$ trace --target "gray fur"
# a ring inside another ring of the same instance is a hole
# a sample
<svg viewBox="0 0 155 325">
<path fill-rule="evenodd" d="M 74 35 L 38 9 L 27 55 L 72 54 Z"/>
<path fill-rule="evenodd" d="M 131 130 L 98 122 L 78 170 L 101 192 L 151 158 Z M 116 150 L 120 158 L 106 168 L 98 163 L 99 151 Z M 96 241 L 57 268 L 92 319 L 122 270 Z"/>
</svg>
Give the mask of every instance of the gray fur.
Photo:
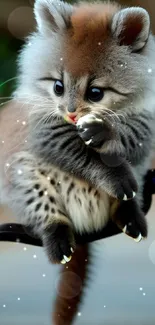
<svg viewBox="0 0 155 325">
<path fill-rule="evenodd" d="M 151 162 L 154 133 L 155 112 L 154 95 L 155 87 L 154 78 L 155 72 L 154 59 L 155 45 L 150 33 L 148 38 L 149 22 L 147 13 L 141 9 L 125 9 L 115 14 L 111 27 L 115 34 L 111 37 L 108 48 L 96 58 L 95 67 L 95 78 L 91 85 L 107 88 L 104 98 L 97 105 L 84 100 L 84 95 L 88 86 L 88 80 L 90 76 L 85 76 L 75 79 L 65 69 L 63 61 L 63 43 L 65 32 L 73 7 L 63 3 L 41 0 L 37 0 L 35 6 L 35 14 L 38 25 L 38 31 L 29 38 L 19 58 L 19 85 L 14 97 L 22 102 L 28 101 L 30 109 L 29 114 L 30 135 L 29 148 L 30 154 L 29 167 L 24 153 L 27 174 L 16 180 L 16 167 L 12 166 L 12 181 L 14 188 L 12 194 L 14 205 L 20 216 L 25 204 L 25 196 L 23 199 L 23 189 L 25 193 L 36 181 L 44 188 L 44 180 L 38 173 L 38 163 L 53 176 L 56 168 L 61 178 L 66 172 L 71 182 L 75 178 L 76 188 L 81 193 L 82 181 L 78 184 L 78 179 L 83 179 L 87 193 L 90 184 L 99 190 L 100 196 L 99 202 L 95 199 L 92 203 L 95 210 L 96 224 L 88 217 L 90 212 L 90 205 L 81 208 L 78 204 L 77 193 L 71 201 L 65 201 L 65 189 L 56 203 L 57 209 L 61 201 L 61 209 L 65 215 L 67 224 L 71 219 L 77 231 L 99 229 L 105 225 L 109 211 L 109 204 L 107 200 L 107 194 L 117 197 L 118 192 L 124 193 L 127 184 L 131 193 L 135 185 L 134 176 L 142 190 L 143 184 L 143 177 L 150 166 Z M 112 123 L 117 139 L 117 144 L 111 140 L 104 151 L 107 154 L 120 153 L 120 147 L 126 152 L 126 159 L 122 165 L 113 169 L 105 164 L 98 148 L 87 147 L 79 135 L 77 128 L 73 125 L 65 123 L 63 118 L 66 114 L 68 105 L 74 105 L 79 109 L 79 117 L 89 113 L 98 114 Z M 144 28 L 133 46 L 134 51 L 141 49 L 141 53 L 133 53 L 130 47 L 120 45 L 115 41 L 126 16 L 135 12 L 140 14 L 145 23 Z M 64 96 L 58 97 L 53 93 L 53 81 L 49 78 L 61 79 L 62 71 L 64 76 L 65 91 Z M 38 200 L 38 196 L 29 209 L 24 209 L 24 222 L 30 221 L 37 230 L 36 216 L 34 212 Z M 101 197 L 105 195 L 105 203 L 107 207 L 105 214 L 101 216 L 101 205 L 103 210 Z M 48 223 L 52 223 L 54 219 L 52 214 L 46 221 L 43 227 Z M 80 220 L 79 212 L 86 215 L 86 225 L 82 219 Z M 85 203 L 84 194 L 79 197 L 81 202 Z M 57 219 L 62 217 L 63 221 L 65 217 L 58 212 Z M 141 201 L 141 189 L 138 194 L 139 202 Z M 50 191 L 57 191 L 50 184 Z M 34 167 L 35 156 L 39 160 Z M 53 195 L 57 198 L 58 192 Z M 73 212 L 69 212 L 73 206 Z"/>
<path fill-rule="evenodd" d="M 48 36 L 52 36 L 52 34 L 56 32 L 60 32 L 61 33 L 68 25 L 70 20 L 70 16 L 72 12 L 72 6 L 68 4 L 58 0 L 53 1 L 47 0 L 37 0 L 35 3 L 34 8 L 34 12 L 37 23 L 38 30 L 41 34 L 45 34 Z"/>
</svg>

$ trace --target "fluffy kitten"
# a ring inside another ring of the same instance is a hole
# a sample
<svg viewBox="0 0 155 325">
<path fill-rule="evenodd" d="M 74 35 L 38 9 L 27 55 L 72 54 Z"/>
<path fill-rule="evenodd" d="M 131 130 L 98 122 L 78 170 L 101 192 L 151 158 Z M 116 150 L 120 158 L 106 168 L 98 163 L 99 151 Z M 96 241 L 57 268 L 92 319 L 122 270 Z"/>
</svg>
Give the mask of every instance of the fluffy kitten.
<svg viewBox="0 0 155 325">
<path fill-rule="evenodd" d="M 33 226 L 35 231 L 42 239 L 50 260 L 64 263 L 70 260 L 70 256 L 75 247 L 74 230 L 81 233 L 100 230 L 107 222 L 110 216 L 124 232 L 138 240 L 147 235 L 147 229 L 146 222 L 140 208 L 141 202 L 141 190 L 143 186 L 143 178 L 151 162 L 155 115 L 153 75 L 154 71 L 153 62 L 154 43 L 150 30 L 150 22 L 148 13 L 143 8 L 131 8 L 121 9 L 118 5 L 107 3 L 80 4 L 72 6 L 62 2 L 46 0 L 37 0 L 35 4 L 35 14 L 37 22 L 37 31 L 28 40 L 20 56 L 19 63 L 20 68 L 19 85 L 15 96 L 23 102 L 28 99 L 31 107 L 29 119 L 30 131 L 29 146 L 28 150 L 18 155 L 10 170 L 13 189 L 12 194 L 13 205 L 23 223 L 28 223 Z M 71 124 L 64 121 L 66 113 L 70 119 L 74 118 L 78 121 L 77 125 Z M 133 200 L 138 184 L 139 188 L 136 198 Z M 126 202 L 120 203 L 123 199 L 133 199 Z"/>
</svg>

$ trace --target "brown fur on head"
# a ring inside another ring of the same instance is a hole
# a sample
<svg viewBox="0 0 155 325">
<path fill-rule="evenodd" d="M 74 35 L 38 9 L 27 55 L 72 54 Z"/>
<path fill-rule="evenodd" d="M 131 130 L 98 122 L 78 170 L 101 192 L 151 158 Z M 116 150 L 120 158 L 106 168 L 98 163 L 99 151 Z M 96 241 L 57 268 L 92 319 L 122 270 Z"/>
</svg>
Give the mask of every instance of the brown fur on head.
<svg viewBox="0 0 155 325">
<path fill-rule="evenodd" d="M 96 66 L 96 58 L 100 56 L 105 50 L 109 43 L 111 34 L 110 27 L 111 21 L 114 14 L 119 10 L 119 6 L 115 4 L 109 3 L 103 3 L 93 4 L 83 3 L 75 8 L 71 16 L 70 21 L 70 28 L 66 32 L 65 42 L 64 49 L 64 61 L 67 72 L 68 71 L 75 77 L 81 77 L 79 76 L 89 75 L 95 72 Z"/>
</svg>

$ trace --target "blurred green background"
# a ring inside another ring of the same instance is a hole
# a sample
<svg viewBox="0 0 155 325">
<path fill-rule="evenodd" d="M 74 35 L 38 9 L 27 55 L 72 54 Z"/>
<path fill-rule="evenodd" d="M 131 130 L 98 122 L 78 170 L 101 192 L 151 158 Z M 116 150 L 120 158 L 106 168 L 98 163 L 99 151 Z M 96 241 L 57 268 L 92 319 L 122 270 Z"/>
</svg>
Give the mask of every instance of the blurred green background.
<svg viewBox="0 0 155 325">
<path fill-rule="evenodd" d="M 14 78 L 16 74 L 16 61 L 17 53 L 20 47 L 22 42 L 16 40 L 12 40 L 9 35 L 1 35 L 0 54 L 0 102 L 1 104 L 5 101 L 9 99 L 4 97 L 9 97 L 14 88 L 15 83 L 15 79 Z"/>
<path fill-rule="evenodd" d="M 9 97 L 14 89 L 16 84 L 15 80 L 16 72 L 16 63 L 17 55 L 23 43 L 24 39 L 35 27 L 35 23 L 33 15 L 33 8 L 34 0 L 0 0 L 0 101 L 1 107 L 3 102 L 9 99 Z M 121 4 L 138 5 L 142 6 L 148 10 L 151 16 L 153 25 L 153 30 L 155 30 L 154 22 L 155 20 L 155 4 L 154 0 L 118 0 Z M 68 0 L 68 2 L 73 2 L 73 0 Z"/>
<path fill-rule="evenodd" d="M 33 0 L 0 0 L 0 103 L 2 108 L 2 103 L 8 100 L 12 92 L 15 88 L 16 84 L 16 62 L 18 53 L 24 41 L 24 38 L 34 29 L 33 8 Z"/>
</svg>

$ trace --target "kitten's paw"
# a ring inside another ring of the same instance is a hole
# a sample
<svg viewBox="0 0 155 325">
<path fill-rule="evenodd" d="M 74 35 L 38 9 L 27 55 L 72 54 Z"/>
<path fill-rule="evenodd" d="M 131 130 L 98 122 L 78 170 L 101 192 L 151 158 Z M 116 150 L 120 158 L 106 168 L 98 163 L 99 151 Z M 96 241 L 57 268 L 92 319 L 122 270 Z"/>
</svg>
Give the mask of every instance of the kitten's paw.
<svg viewBox="0 0 155 325">
<path fill-rule="evenodd" d="M 128 198 L 126 194 L 124 194 L 123 200 L 126 201 L 129 199 L 133 199 L 136 195 L 136 192 L 132 191 L 131 193 L 131 197 L 130 195 Z"/>
<path fill-rule="evenodd" d="M 138 186 L 133 174 L 130 168 L 127 163 L 123 163 L 123 164 L 117 167 L 113 168 L 111 168 L 111 176 L 113 189 L 112 190 L 112 195 L 120 200 L 126 201 L 134 198 L 138 190 Z"/>
<path fill-rule="evenodd" d="M 139 242 L 143 239 L 147 237 L 147 223 L 144 215 L 137 203 L 135 200 L 127 202 L 123 202 L 121 206 L 118 210 L 117 212 L 116 223 L 123 232 L 127 235 L 132 238 L 137 242 Z"/>
<path fill-rule="evenodd" d="M 80 128 L 83 129 L 85 128 L 85 126 L 89 125 L 95 122 L 98 123 L 103 123 L 103 120 L 98 116 L 94 114 L 87 114 L 85 115 L 80 118 L 79 119 L 77 123 L 77 126 L 80 130 Z"/>
<path fill-rule="evenodd" d="M 87 114 L 79 119 L 77 123 L 77 126 L 80 137 L 82 138 L 86 145 L 90 145 L 92 147 L 97 147 L 102 144 L 106 141 L 111 138 L 113 133 L 112 128 L 112 126 L 106 120 L 106 123 L 103 119 L 96 115 L 92 114 Z"/>
<path fill-rule="evenodd" d="M 46 250 L 49 260 L 53 263 L 58 263 L 65 264 L 71 260 L 75 247 L 75 242 L 73 233 L 71 227 L 66 224 L 62 223 L 52 223 L 51 225 L 47 227 L 44 231 L 43 238 L 43 244 Z"/>
<path fill-rule="evenodd" d="M 143 226 L 139 225 L 136 221 L 132 219 L 132 220 L 125 225 L 122 229 L 123 232 L 130 237 L 134 239 L 137 243 L 141 241 L 142 240 L 147 237 L 147 233 L 146 228 L 143 224 Z"/>
</svg>

